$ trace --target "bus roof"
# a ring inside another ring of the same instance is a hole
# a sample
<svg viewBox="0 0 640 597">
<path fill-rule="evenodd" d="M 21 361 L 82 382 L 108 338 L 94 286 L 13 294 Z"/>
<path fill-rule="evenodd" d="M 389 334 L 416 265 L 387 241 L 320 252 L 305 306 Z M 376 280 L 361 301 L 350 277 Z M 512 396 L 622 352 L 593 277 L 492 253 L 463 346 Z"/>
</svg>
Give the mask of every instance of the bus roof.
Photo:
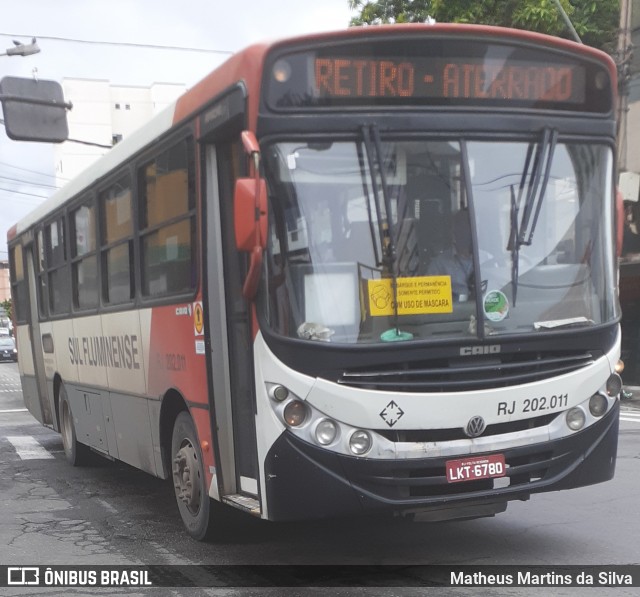
<svg viewBox="0 0 640 597">
<path fill-rule="evenodd" d="M 249 91 L 248 117 L 249 125 L 254 127 L 257 117 L 258 102 L 256 90 L 260 87 L 262 68 L 266 54 L 272 49 L 285 45 L 367 37 L 390 36 L 423 33 L 434 36 L 441 35 L 462 35 L 500 38 L 537 44 L 572 52 L 579 51 L 587 57 L 607 63 L 615 86 L 616 67 L 612 59 L 602 51 L 572 41 L 533 32 L 492 26 L 460 24 L 397 24 L 343 29 L 338 31 L 316 33 L 253 45 L 233 55 L 152 119 L 127 137 L 52 196 L 18 222 L 8 233 L 9 240 L 26 230 L 70 199 L 78 195 L 148 146 L 174 126 L 194 116 L 224 91 L 239 81 L 243 81 Z"/>
</svg>

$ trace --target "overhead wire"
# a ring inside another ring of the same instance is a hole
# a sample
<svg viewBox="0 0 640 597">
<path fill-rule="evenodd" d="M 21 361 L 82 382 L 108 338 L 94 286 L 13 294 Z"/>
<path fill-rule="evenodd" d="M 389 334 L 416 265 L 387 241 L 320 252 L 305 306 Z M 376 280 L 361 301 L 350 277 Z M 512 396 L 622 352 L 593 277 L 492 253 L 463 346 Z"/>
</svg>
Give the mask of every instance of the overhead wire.
<svg viewBox="0 0 640 597">
<path fill-rule="evenodd" d="M 0 173 L 0 179 L 4 180 L 32 186 L 37 186 L 44 187 L 56 190 L 62 187 L 45 183 L 36 182 L 28 181 L 23 179 L 19 179 L 2 175 Z"/>
<path fill-rule="evenodd" d="M 19 191 L 17 190 L 0 187 L 0 191 L 8 192 L 9 193 L 29 196 L 38 198 L 44 200 L 48 199 L 49 197 L 50 196 L 44 195 L 40 195 L 32 193 L 29 193 L 25 191 Z"/>
<path fill-rule="evenodd" d="M 148 44 L 132 42 L 121 42 L 101 40 L 91 40 L 53 36 L 47 36 L 28 34 L 6 33 L 0 32 L 0 36 L 15 37 L 24 37 L 35 38 L 39 40 L 44 40 L 59 41 L 95 45 L 106 45 L 128 47 L 134 47 L 144 49 L 155 49 L 177 51 L 182 51 L 208 53 L 230 55 L 234 53 L 233 51 L 193 47 L 156 44 Z"/>
<path fill-rule="evenodd" d="M 5 162 L 0 161 L 0 166 L 5 166 L 16 169 L 39 175 L 41 176 L 68 181 L 69 179 L 62 178 L 45 172 L 39 171 L 18 166 Z"/>
</svg>

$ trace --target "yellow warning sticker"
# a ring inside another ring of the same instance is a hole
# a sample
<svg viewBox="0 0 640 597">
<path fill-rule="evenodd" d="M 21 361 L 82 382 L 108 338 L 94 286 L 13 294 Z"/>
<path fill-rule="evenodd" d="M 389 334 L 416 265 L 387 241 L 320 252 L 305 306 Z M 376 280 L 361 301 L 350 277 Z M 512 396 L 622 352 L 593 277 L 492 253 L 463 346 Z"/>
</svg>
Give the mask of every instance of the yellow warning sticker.
<svg viewBox="0 0 640 597">
<path fill-rule="evenodd" d="M 194 303 L 193 315 L 194 319 L 194 331 L 196 336 L 203 335 L 203 327 L 204 323 L 203 318 L 203 310 L 202 303 L 203 302 L 199 301 Z"/>
<path fill-rule="evenodd" d="M 442 313 L 453 313 L 453 306 L 450 276 L 423 276 L 417 277 L 397 278 L 398 315 Z M 393 281 L 389 278 L 375 280 L 368 280 L 369 311 L 372 316 L 388 316 L 394 314 L 394 304 Z"/>
</svg>

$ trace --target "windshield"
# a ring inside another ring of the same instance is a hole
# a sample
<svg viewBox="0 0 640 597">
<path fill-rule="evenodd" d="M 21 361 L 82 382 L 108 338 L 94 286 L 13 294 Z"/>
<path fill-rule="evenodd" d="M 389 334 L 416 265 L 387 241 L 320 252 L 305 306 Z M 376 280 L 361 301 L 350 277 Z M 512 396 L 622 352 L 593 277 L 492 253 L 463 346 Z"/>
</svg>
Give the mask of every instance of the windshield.
<svg viewBox="0 0 640 597">
<path fill-rule="evenodd" d="M 277 334 L 316 341 L 364 343 L 486 337 L 601 324 L 617 317 L 611 229 L 613 158 L 609 146 L 558 141 L 555 132 L 518 142 L 447 140 L 380 140 L 375 132 L 350 141 L 308 143 L 284 142 L 271 145 L 264 153 L 270 197 L 269 246 L 261 290 L 267 323 Z"/>
</svg>

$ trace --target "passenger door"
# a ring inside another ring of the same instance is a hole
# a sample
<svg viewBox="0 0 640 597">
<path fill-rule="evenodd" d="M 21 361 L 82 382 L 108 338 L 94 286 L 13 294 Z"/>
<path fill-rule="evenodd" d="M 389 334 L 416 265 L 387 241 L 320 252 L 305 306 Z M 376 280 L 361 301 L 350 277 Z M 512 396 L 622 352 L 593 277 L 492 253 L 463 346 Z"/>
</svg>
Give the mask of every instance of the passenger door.
<svg viewBox="0 0 640 597">
<path fill-rule="evenodd" d="M 28 375 L 32 372 L 24 372 L 23 387 L 23 396 L 28 409 L 43 425 L 53 426 L 52 408 L 48 395 L 43 349 L 43 340 L 40 325 L 38 303 L 38 283 L 36 273 L 38 254 L 35 242 L 32 242 L 23 247 L 26 284 L 27 301 L 28 307 L 26 313 L 31 350 L 31 357 L 33 365 L 33 376 Z"/>
<path fill-rule="evenodd" d="M 232 133 L 227 128 L 224 135 L 215 135 L 202 146 L 205 164 L 205 228 L 203 236 L 205 260 L 205 323 L 211 356 L 210 367 L 214 407 L 213 429 L 217 436 L 218 458 L 216 474 L 221 499 L 255 511 L 259 502 L 259 488 L 255 417 L 255 400 L 251 322 L 249 305 L 242 295 L 242 286 L 246 269 L 246 255 L 237 251 L 235 244 L 233 218 L 233 191 L 236 178 L 243 174 L 241 165 L 244 158 L 239 137 L 240 128 Z"/>
</svg>

